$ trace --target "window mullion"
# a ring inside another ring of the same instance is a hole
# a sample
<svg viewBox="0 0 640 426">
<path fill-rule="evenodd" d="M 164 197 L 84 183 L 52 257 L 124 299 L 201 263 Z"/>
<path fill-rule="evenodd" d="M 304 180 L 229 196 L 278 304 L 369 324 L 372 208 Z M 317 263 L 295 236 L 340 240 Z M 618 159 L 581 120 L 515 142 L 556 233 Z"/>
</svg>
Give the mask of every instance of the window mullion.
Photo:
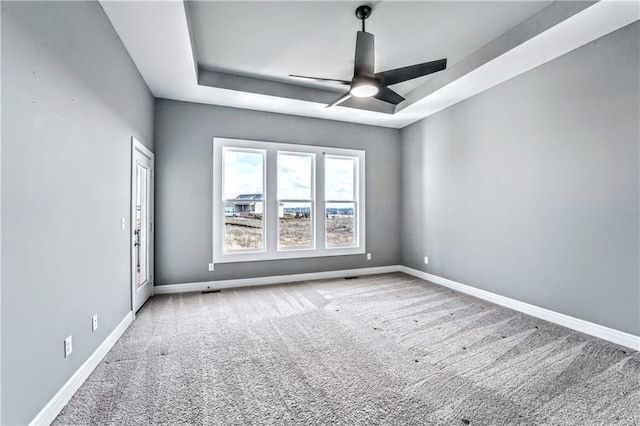
<svg viewBox="0 0 640 426">
<path fill-rule="evenodd" d="M 265 207 L 266 243 L 266 250 L 269 255 L 277 252 L 278 209 L 277 190 L 277 151 L 273 149 L 267 149 L 266 156 L 266 168 L 265 191 L 266 203 Z"/>
<path fill-rule="evenodd" d="M 363 152 L 359 157 L 357 163 L 356 187 L 357 191 L 355 195 L 357 210 L 357 221 L 358 225 L 357 230 L 357 240 L 359 243 L 359 247 L 366 251 L 366 226 L 365 203 L 364 204 L 365 196 L 365 153 Z"/>
<path fill-rule="evenodd" d="M 325 237 L 325 226 L 326 222 L 325 207 L 325 158 L 324 154 L 316 156 L 315 179 L 315 219 L 315 240 L 316 250 L 319 252 L 324 252 L 326 248 Z"/>
</svg>

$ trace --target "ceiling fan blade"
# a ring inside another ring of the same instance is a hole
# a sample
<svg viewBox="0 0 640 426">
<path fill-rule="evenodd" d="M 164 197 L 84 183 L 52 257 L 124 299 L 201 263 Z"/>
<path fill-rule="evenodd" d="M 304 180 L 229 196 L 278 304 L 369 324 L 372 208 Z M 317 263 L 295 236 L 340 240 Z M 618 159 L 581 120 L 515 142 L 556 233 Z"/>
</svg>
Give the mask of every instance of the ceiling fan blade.
<svg viewBox="0 0 640 426">
<path fill-rule="evenodd" d="M 439 60 L 428 62 L 377 73 L 375 76 L 379 80 L 382 85 L 386 86 L 391 85 L 423 76 L 446 69 L 447 59 Z"/>
<path fill-rule="evenodd" d="M 347 92 L 339 98 L 328 105 L 324 108 L 328 108 L 339 104 L 343 102 L 352 97 L 351 93 L 349 92 Z"/>
<path fill-rule="evenodd" d="M 396 105 L 405 100 L 406 99 L 391 89 L 387 87 L 381 87 L 376 95 L 372 96 L 375 98 L 391 104 Z"/>
<path fill-rule="evenodd" d="M 374 37 L 373 34 L 361 31 L 357 31 L 357 35 L 355 57 L 354 76 L 364 76 L 373 77 L 375 73 Z"/>
<path fill-rule="evenodd" d="M 333 83 L 344 85 L 350 85 L 350 81 L 335 79 L 322 78 L 306 76 L 298 75 L 294 75 L 290 74 L 289 77 L 314 81 L 317 81 Z"/>
</svg>

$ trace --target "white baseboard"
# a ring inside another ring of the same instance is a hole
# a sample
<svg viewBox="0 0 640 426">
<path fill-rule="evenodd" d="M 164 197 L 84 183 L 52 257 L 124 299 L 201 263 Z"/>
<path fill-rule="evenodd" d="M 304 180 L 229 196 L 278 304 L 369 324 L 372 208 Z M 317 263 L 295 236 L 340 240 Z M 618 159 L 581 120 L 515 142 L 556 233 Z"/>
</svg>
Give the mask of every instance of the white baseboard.
<svg viewBox="0 0 640 426">
<path fill-rule="evenodd" d="M 56 417 L 105 356 L 118 340 L 132 322 L 132 312 L 128 312 L 124 318 L 94 352 L 71 377 L 30 423 L 30 425 L 49 425 Z"/>
<path fill-rule="evenodd" d="M 463 284 L 444 278 L 404 266 L 400 266 L 399 271 L 479 298 L 553 323 L 599 338 L 640 351 L 640 337 L 563 314 L 513 299 Z"/>
<path fill-rule="evenodd" d="M 370 275 L 397 272 L 401 269 L 399 265 L 388 266 L 321 272 L 287 275 L 252 278 L 190 283 L 155 286 L 154 295 L 213 290 L 251 286 L 267 285 L 312 280 L 338 278 L 361 275 Z"/>
</svg>

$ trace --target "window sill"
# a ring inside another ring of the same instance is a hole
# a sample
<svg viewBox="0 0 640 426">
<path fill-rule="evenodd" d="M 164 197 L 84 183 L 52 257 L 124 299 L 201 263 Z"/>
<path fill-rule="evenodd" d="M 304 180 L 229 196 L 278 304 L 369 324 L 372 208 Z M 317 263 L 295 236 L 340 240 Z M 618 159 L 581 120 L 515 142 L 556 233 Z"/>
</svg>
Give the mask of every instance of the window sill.
<svg viewBox="0 0 640 426">
<path fill-rule="evenodd" d="M 219 264 L 228 263 L 251 262 L 296 259 L 341 256 L 354 255 L 364 255 L 366 252 L 365 248 L 359 247 L 352 247 L 348 248 L 323 249 L 321 250 L 315 249 L 286 250 L 275 253 L 255 252 L 251 252 L 227 254 L 223 254 L 214 258 L 214 263 Z"/>
</svg>

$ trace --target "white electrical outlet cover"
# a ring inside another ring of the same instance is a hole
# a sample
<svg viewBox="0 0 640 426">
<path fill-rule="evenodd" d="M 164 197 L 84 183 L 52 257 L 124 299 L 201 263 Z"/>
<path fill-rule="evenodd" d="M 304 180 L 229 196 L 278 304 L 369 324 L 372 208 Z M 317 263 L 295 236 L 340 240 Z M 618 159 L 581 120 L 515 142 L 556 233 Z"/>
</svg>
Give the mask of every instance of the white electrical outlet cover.
<svg viewBox="0 0 640 426">
<path fill-rule="evenodd" d="M 427 264 L 429 263 L 429 258 L 425 256 L 424 259 L 424 263 Z"/>
<path fill-rule="evenodd" d="M 98 328 L 98 316 L 97 314 L 92 317 L 92 332 L 95 332 Z"/>
<path fill-rule="evenodd" d="M 214 271 L 214 263 L 209 263 L 209 267 L 208 265 L 209 271 Z"/>
<path fill-rule="evenodd" d="M 68 336 L 64 341 L 65 353 L 65 358 L 69 356 L 72 352 L 72 336 Z"/>
</svg>

